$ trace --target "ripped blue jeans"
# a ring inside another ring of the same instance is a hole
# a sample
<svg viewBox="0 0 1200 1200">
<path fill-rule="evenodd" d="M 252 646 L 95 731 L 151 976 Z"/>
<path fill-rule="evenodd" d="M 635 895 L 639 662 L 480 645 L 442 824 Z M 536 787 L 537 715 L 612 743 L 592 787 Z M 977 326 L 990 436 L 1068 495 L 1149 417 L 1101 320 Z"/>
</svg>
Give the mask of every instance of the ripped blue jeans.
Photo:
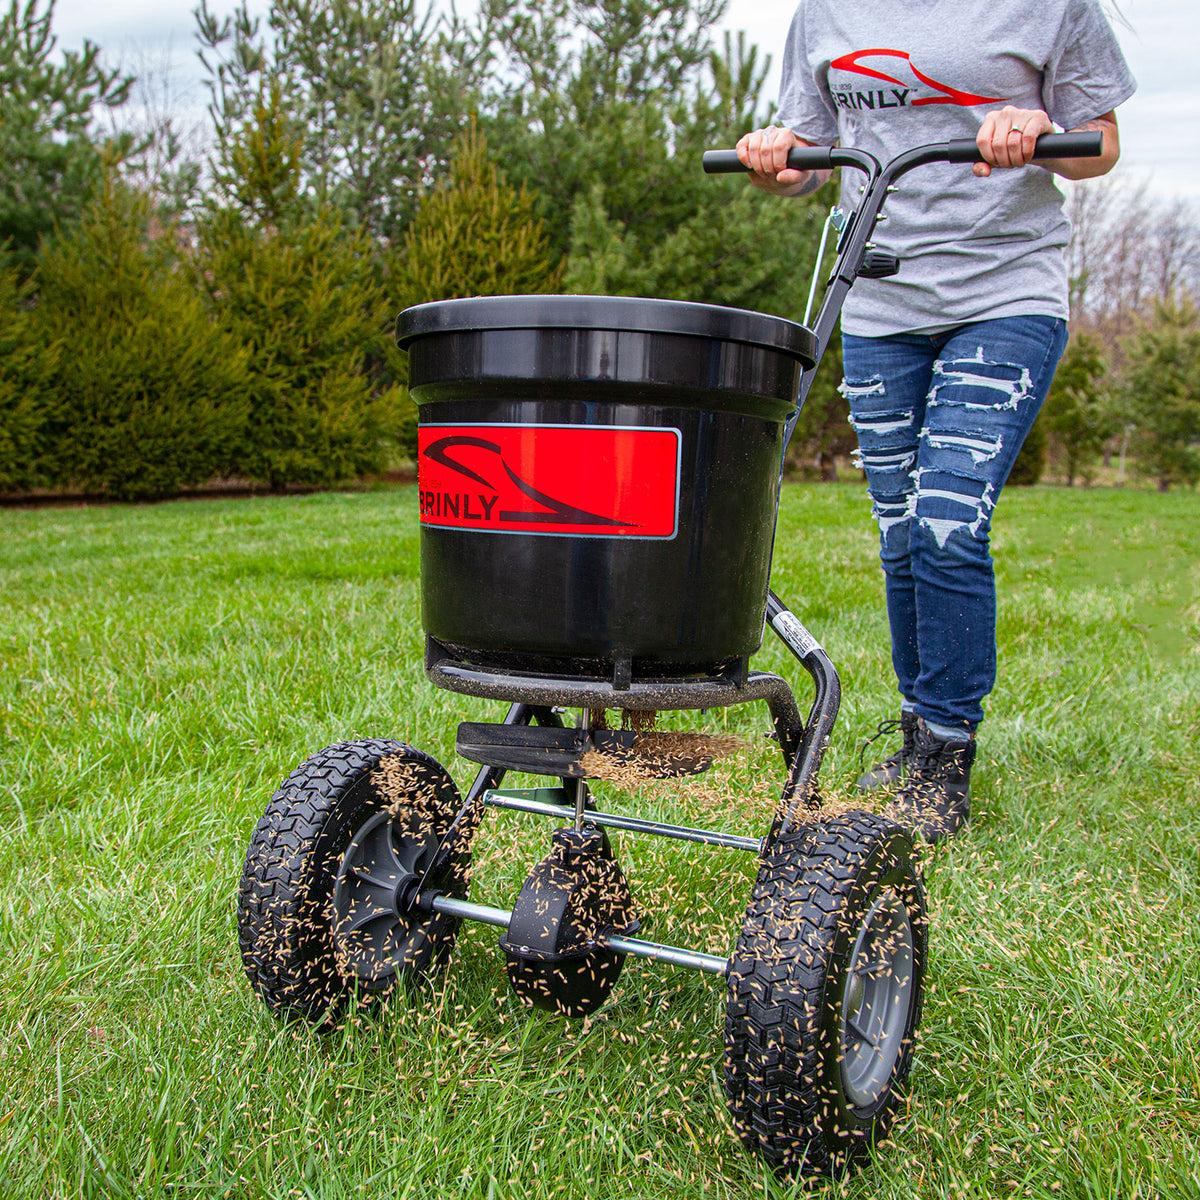
<svg viewBox="0 0 1200 1200">
<path fill-rule="evenodd" d="M 905 706 L 937 725 L 973 730 L 983 718 L 982 702 L 994 685 L 996 669 L 994 572 L 988 544 L 992 513 L 1021 445 L 1045 398 L 1068 336 L 1065 321 L 1047 316 L 1019 316 L 972 323 L 936 335 L 904 334 L 875 338 L 843 335 L 845 394 L 859 442 L 858 461 L 865 472 L 880 535 L 894 670 Z"/>
</svg>

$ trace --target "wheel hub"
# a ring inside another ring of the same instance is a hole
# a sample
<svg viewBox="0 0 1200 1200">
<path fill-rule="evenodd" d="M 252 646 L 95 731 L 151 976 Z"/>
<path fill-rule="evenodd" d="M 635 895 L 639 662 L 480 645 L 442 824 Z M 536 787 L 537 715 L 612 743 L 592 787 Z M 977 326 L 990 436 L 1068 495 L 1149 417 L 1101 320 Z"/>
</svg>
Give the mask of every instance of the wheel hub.
<svg viewBox="0 0 1200 1200">
<path fill-rule="evenodd" d="M 863 920 L 846 968 L 847 976 L 842 1000 L 840 1050 L 843 1089 L 851 1104 L 860 1109 L 869 1109 L 885 1097 L 903 1048 L 904 1035 L 914 997 L 914 941 L 912 925 L 906 905 L 894 889 L 888 888 L 879 896 Z"/>
<path fill-rule="evenodd" d="M 414 906 L 422 877 L 435 858 L 439 841 L 430 829 L 410 829 L 387 810 L 375 815 L 360 828 L 344 854 L 333 891 L 334 939 L 340 969 L 345 975 L 373 983 L 403 970 L 411 954 L 424 938 L 423 924 L 429 917 Z"/>
</svg>

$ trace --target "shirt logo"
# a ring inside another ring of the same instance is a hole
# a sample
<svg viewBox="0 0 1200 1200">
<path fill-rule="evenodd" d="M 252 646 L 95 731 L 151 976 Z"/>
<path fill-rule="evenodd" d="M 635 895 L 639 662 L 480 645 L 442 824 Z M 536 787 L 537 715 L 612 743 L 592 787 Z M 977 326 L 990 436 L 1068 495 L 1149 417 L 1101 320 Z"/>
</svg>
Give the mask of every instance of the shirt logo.
<svg viewBox="0 0 1200 1200">
<path fill-rule="evenodd" d="M 952 87 L 925 74 L 912 62 L 909 53 L 893 49 L 877 48 L 856 51 L 831 61 L 830 68 L 899 86 L 862 90 L 853 86 L 831 84 L 831 93 L 837 107 L 851 110 L 896 108 L 946 104 L 969 107 L 981 104 L 1004 103 L 1006 98 L 977 95 Z M 907 79 L 859 64 L 862 58 L 888 58 L 902 60 L 907 67 L 905 74 L 911 73 Z M 935 94 L 921 94 L 930 88 Z"/>
</svg>

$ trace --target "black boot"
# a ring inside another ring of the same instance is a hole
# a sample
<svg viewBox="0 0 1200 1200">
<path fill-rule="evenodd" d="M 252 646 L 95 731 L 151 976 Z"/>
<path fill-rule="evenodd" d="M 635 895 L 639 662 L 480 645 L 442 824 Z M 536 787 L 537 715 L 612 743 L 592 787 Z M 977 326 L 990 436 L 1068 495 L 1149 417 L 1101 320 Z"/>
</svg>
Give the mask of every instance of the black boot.
<svg viewBox="0 0 1200 1200">
<path fill-rule="evenodd" d="M 918 719 L 915 713 L 903 709 L 900 718 L 881 722 L 875 734 L 867 744 L 879 737 L 899 730 L 903 738 L 900 749 L 859 777 L 856 783 L 856 789 L 866 792 L 882 786 L 892 785 L 902 779 L 915 750 Z"/>
<path fill-rule="evenodd" d="M 914 751 L 903 780 L 890 805 L 891 810 L 923 835 L 926 841 L 934 843 L 957 832 L 967 822 L 969 815 L 969 777 L 976 753 L 975 735 L 968 740 L 939 738 L 921 719 L 916 730 Z"/>
</svg>

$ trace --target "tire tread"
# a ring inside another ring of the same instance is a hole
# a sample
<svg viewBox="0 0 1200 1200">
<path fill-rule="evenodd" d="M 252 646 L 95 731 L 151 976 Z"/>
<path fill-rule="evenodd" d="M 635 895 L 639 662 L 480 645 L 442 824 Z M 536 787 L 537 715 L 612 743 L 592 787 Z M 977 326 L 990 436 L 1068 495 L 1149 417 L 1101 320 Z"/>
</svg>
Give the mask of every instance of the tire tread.
<svg viewBox="0 0 1200 1200">
<path fill-rule="evenodd" d="M 339 808 L 349 790 L 384 758 L 400 752 L 442 769 L 432 757 L 392 739 L 365 739 L 330 745 L 291 771 L 271 798 L 250 839 L 238 892 L 238 936 L 243 965 L 253 989 L 275 1015 L 319 1019 L 342 1000 L 346 985 L 332 966 L 331 948 L 323 945 L 332 936 L 323 919 L 327 897 L 309 895 L 307 884 L 319 838 L 339 816 Z"/>
<path fill-rule="evenodd" d="M 869 1139 L 832 1130 L 825 1067 L 829 1050 L 824 1001 L 840 924 L 869 857 L 883 853 L 912 858 L 911 840 L 897 825 L 876 814 L 859 810 L 816 824 L 769 845 L 756 880 L 731 965 L 725 1025 L 725 1085 L 735 1126 L 743 1142 L 778 1169 L 804 1175 L 833 1175 L 868 1150 Z M 904 1051 L 888 1104 L 873 1124 L 869 1141 L 884 1136 L 899 1100 L 895 1094 L 907 1075 L 910 1055 Z M 924 899 L 917 879 L 921 921 L 924 917 Z M 920 979 L 913 1026 L 920 1016 Z"/>
</svg>

